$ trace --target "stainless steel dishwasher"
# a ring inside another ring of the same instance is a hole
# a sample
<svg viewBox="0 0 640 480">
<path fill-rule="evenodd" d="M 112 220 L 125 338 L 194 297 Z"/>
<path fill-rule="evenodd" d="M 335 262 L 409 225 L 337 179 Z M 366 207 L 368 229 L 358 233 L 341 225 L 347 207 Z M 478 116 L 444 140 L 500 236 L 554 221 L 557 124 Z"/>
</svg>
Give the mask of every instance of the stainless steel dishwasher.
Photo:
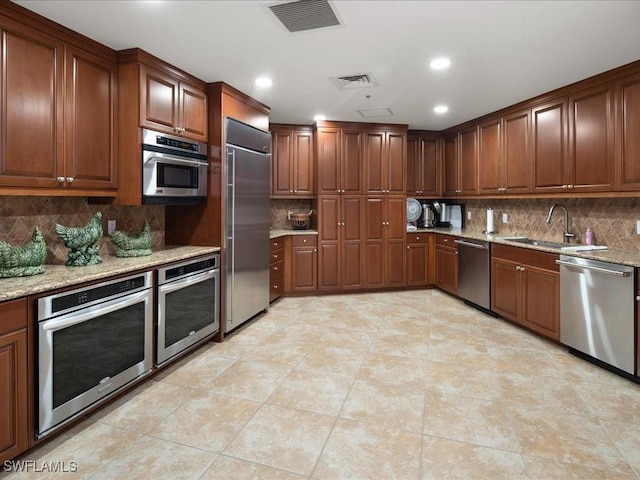
<svg viewBox="0 0 640 480">
<path fill-rule="evenodd" d="M 633 375 L 635 362 L 634 343 L 635 276 L 633 267 L 569 256 L 561 255 L 557 262 L 560 266 L 560 312 L 561 342 L 569 347 L 569 351 L 583 357 L 586 353 L 588 361 L 593 359 L 616 368 Z"/>
<path fill-rule="evenodd" d="M 490 308 L 490 251 L 489 242 L 473 240 L 466 240 L 456 239 L 455 242 L 458 246 L 458 296 L 464 299 L 466 303 L 470 303 L 472 306 L 479 307 L 488 312 Z"/>
</svg>

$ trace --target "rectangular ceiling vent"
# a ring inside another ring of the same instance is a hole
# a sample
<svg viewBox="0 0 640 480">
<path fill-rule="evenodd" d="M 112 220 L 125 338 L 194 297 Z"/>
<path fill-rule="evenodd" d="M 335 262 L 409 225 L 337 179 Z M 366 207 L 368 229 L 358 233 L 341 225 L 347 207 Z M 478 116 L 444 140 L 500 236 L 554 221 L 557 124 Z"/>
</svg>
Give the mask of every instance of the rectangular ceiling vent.
<svg viewBox="0 0 640 480">
<path fill-rule="evenodd" d="M 361 116 L 365 118 L 376 117 L 393 116 L 394 115 L 390 108 L 384 107 L 386 108 L 378 108 L 358 110 L 358 112 Z"/>
<path fill-rule="evenodd" d="M 299 0 L 293 2 L 276 4 L 268 7 L 271 11 L 287 30 L 292 33 L 341 25 L 328 0 Z"/>
<path fill-rule="evenodd" d="M 370 74 L 357 74 L 353 75 L 332 78 L 333 82 L 341 89 L 364 88 L 369 87 L 378 86 L 376 79 Z"/>
</svg>

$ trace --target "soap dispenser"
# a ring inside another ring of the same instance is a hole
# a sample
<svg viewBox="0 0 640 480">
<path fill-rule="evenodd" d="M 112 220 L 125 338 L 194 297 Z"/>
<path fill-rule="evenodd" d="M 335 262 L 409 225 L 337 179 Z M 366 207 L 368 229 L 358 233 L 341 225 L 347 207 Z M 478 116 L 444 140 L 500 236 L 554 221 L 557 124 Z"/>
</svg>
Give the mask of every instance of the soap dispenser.
<svg viewBox="0 0 640 480">
<path fill-rule="evenodd" d="M 585 244 L 588 245 L 593 245 L 593 233 L 590 228 L 591 227 L 587 227 L 585 234 Z"/>
</svg>

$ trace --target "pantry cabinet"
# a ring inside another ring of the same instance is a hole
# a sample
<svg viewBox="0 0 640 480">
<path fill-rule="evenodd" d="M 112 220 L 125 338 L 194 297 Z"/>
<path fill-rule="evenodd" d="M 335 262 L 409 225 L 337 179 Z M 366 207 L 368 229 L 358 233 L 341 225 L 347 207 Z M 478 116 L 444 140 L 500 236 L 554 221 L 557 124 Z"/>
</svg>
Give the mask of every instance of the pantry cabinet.
<svg viewBox="0 0 640 480">
<path fill-rule="evenodd" d="M 396 131 L 382 128 L 378 130 L 365 130 L 364 135 L 365 189 L 367 194 L 404 194 L 406 190 L 405 175 L 406 151 L 406 131 Z"/>
<path fill-rule="evenodd" d="M 115 143 L 116 92 L 116 71 L 115 52 L 104 49 L 98 50 L 89 45 L 84 49 L 57 39 L 54 34 L 49 35 L 46 28 L 33 28 L 0 16 L 0 41 L 3 51 L 3 61 L 0 65 L 0 83 L 3 93 L 0 99 L 0 113 L 3 119 L 0 129 L 3 140 L 0 144 L 0 191 L 4 194 L 114 196 L 116 184 Z"/>
<path fill-rule="evenodd" d="M 316 180 L 317 186 L 316 191 L 318 195 L 331 194 L 360 194 L 364 192 L 363 132 L 360 128 L 321 126 L 316 129 L 315 134 L 317 170 Z"/>
<path fill-rule="evenodd" d="M 271 148 L 271 198 L 294 198 L 298 197 L 309 198 L 313 196 L 313 172 L 314 166 L 313 143 L 313 133 L 311 127 L 297 126 L 271 125 L 270 129 L 272 137 Z"/>
<path fill-rule="evenodd" d="M 419 196 L 426 196 L 435 197 L 439 195 L 439 181 L 438 177 L 440 170 L 438 161 L 439 137 L 437 134 L 426 134 L 410 131 L 407 135 L 407 156 L 406 167 L 407 195 L 412 197 Z"/>
<path fill-rule="evenodd" d="M 29 375 L 27 345 L 27 299 L 21 299 L 0 303 L 0 463 L 6 460 L 12 459 L 28 449 L 29 443 L 28 409 L 29 395 Z"/>
<path fill-rule="evenodd" d="M 491 309 L 506 319 L 532 330 L 548 338 L 559 341 L 560 337 L 560 276 L 558 266 L 554 261 L 558 259 L 558 255 L 526 249 L 496 244 L 492 248 L 491 271 Z"/>
</svg>

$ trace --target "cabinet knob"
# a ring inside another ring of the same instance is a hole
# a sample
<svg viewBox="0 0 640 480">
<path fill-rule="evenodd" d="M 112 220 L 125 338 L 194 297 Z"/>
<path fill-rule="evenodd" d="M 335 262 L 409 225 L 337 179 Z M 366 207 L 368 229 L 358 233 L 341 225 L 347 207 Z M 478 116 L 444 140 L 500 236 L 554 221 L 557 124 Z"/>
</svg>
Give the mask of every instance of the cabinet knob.
<svg viewBox="0 0 640 480">
<path fill-rule="evenodd" d="M 66 182 L 69 183 L 73 183 L 74 179 L 73 177 L 66 177 Z"/>
<path fill-rule="evenodd" d="M 639 301 L 640 303 L 640 295 L 636 296 L 636 301 Z"/>
<path fill-rule="evenodd" d="M 573 189 L 574 187 L 574 185 L 570 184 L 568 185 L 568 189 Z"/>
<path fill-rule="evenodd" d="M 308 241 L 305 239 L 303 239 L 303 243 L 306 243 Z"/>
<path fill-rule="evenodd" d="M 317 252 L 317 248 L 313 248 L 315 249 L 312 251 Z"/>
<path fill-rule="evenodd" d="M 64 183 L 65 179 L 64 177 L 57 177 L 57 182 L 60 183 Z"/>
<path fill-rule="evenodd" d="M 278 289 L 278 285 L 274 285 L 273 289 L 274 288 L 276 291 Z"/>
<path fill-rule="evenodd" d="M 276 266 L 275 266 L 272 268 L 276 271 L 278 271 L 278 267 Z"/>
<path fill-rule="evenodd" d="M 568 189 L 568 185 L 562 185 L 562 189 Z"/>
</svg>

